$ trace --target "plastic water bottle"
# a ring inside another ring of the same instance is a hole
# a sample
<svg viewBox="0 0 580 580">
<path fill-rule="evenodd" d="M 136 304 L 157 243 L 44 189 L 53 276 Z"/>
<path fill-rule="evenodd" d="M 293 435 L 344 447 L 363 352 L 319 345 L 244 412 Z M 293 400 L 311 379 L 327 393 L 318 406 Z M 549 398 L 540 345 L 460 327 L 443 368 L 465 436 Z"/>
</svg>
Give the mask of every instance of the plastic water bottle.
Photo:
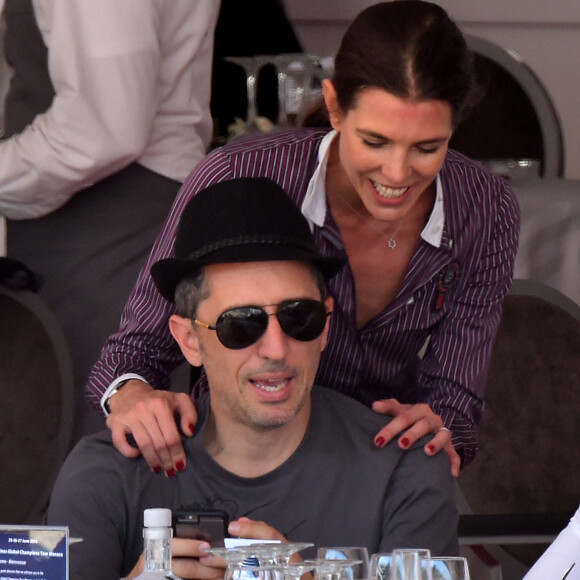
<svg viewBox="0 0 580 580">
<path fill-rule="evenodd" d="M 164 579 L 181 580 L 173 574 L 171 566 L 172 558 L 171 542 L 172 540 L 172 530 L 171 523 L 172 515 L 171 510 L 162 508 L 144 509 L 144 526 L 143 530 L 145 561 L 144 571 L 136 578 L 146 580 Z"/>
</svg>

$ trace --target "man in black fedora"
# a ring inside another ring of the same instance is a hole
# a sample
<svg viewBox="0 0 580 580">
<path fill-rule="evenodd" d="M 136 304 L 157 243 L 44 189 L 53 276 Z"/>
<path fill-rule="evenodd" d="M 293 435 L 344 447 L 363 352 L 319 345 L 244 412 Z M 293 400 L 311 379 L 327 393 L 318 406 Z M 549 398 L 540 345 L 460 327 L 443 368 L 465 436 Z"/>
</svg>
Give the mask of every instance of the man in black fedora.
<svg viewBox="0 0 580 580">
<path fill-rule="evenodd" d="M 85 540 L 70 547 L 71 578 L 107 580 L 140 572 L 142 509 L 153 507 L 225 510 L 229 519 L 229 534 L 238 537 L 312 542 L 318 546 L 365 545 L 370 552 L 384 552 L 400 547 L 424 547 L 439 555 L 457 553 L 455 491 L 444 455 L 426 456 L 420 444 L 406 452 L 393 443 L 377 448 L 371 437 L 386 420 L 352 399 L 313 384 L 331 322 L 333 299 L 326 295 L 324 283 L 338 271 L 345 259 L 323 257 L 316 251 L 307 222 L 280 187 L 267 179 L 246 178 L 219 183 L 195 195 L 182 215 L 173 258 L 160 261 L 151 269 L 154 281 L 162 296 L 175 302 L 177 313 L 169 319 L 170 330 L 190 364 L 204 367 L 209 391 L 195 400 L 198 417 L 195 435 L 184 439 L 188 462 L 179 477 L 159 477 L 150 471 L 144 458 L 126 459 L 115 450 L 109 431 L 83 439 L 69 456 L 56 483 L 48 513 L 48 523 L 70 526 L 70 534 Z M 208 544 L 198 540 L 173 539 L 174 573 L 184 578 L 223 578 L 223 560 L 203 554 Z"/>
</svg>

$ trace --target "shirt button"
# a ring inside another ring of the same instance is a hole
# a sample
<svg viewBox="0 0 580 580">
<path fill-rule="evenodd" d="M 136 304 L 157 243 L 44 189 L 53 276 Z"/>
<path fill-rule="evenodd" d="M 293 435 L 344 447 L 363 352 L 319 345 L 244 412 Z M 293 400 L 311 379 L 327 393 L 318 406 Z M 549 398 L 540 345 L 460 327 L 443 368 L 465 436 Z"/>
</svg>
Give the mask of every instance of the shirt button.
<svg viewBox="0 0 580 580">
<path fill-rule="evenodd" d="M 412 297 L 408 299 L 406 303 L 409 306 L 413 304 L 415 300 L 414 297 Z"/>
</svg>

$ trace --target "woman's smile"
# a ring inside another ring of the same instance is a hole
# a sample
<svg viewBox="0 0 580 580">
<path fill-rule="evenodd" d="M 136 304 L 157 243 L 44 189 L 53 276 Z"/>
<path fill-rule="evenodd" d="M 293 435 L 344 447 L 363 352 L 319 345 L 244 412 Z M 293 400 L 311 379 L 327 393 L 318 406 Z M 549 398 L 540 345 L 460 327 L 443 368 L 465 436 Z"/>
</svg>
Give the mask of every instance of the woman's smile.
<svg viewBox="0 0 580 580">
<path fill-rule="evenodd" d="M 396 188 L 387 186 L 373 180 L 371 180 L 373 185 L 380 196 L 389 199 L 398 198 L 408 191 L 409 187 L 400 187 Z"/>
</svg>

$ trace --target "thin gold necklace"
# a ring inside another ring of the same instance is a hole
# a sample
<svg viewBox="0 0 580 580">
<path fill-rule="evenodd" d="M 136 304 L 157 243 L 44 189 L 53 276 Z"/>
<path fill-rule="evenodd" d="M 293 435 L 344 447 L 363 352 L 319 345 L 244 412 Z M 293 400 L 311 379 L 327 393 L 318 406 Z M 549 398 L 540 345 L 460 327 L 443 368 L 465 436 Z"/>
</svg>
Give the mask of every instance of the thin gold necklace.
<svg viewBox="0 0 580 580">
<path fill-rule="evenodd" d="M 354 207 L 336 191 L 335 193 L 340 200 L 356 215 L 372 229 L 378 233 L 382 237 L 386 240 L 388 247 L 393 251 L 397 246 L 397 242 L 395 238 L 400 231 L 406 217 L 407 216 L 402 217 L 398 226 L 394 232 L 389 236 L 388 236 L 364 216 Z"/>
</svg>

